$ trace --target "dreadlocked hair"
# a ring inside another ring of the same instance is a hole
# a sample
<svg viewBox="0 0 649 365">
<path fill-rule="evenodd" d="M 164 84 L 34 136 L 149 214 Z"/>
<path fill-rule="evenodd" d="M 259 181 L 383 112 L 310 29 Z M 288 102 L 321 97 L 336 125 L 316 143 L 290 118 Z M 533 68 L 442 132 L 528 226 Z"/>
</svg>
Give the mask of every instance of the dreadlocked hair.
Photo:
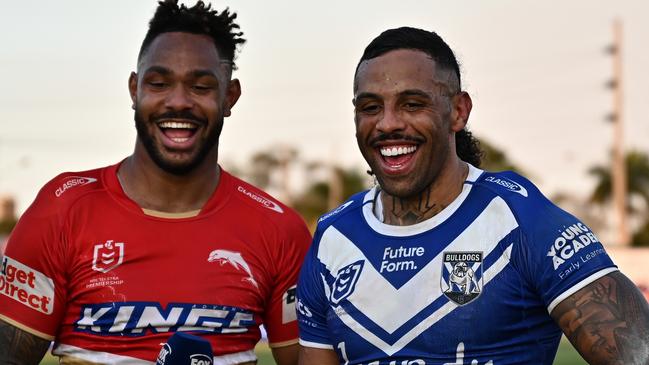
<svg viewBox="0 0 649 365">
<path fill-rule="evenodd" d="M 454 53 L 447 43 L 437 33 L 411 27 L 388 29 L 372 40 L 366 48 L 357 65 L 355 75 L 362 62 L 381 56 L 391 51 L 399 49 L 409 49 L 424 52 L 432 58 L 440 69 L 452 71 L 457 81 L 456 85 L 449 85 L 458 93 L 461 89 L 461 78 L 459 65 Z M 455 134 L 456 146 L 456 152 L 460 159 L 479 168 L 483 154 L 478 140 L 466 128 Z"/>
<path fill-rule="evenodd" d="M 456 150 L 457 155 L 464 161 L 476 167 L 480 167 L 482 159 L 484 156 L 484 151 L 481 150 L 479 140 L 474 137 L 471 132 L 466 129 L 466 127 L 460 131 L 455 134 Z"/>
<path fill-rule="evenodd" d="M 233 21 L 237 18 L 237 13 L 230 13 L 228 7 L 220 12 L 211 9 L 211 4 L 206 5 L 200 0 L 193 6 L 189 8 L 183 4 L 178 5 L 178 0 L 164 0 L 159 2 L 153 18 L 149 21 L 149 28 L 140 48 L 138 60 L 145 54 L 149 46 L 158 35 L 169 32 L 183 32 L 208 36 L 212 38 L 215 46 L 222 58 L 228 61 L 232 65 L 232 69 L 237 69 L 234 61 L 236 48 L 247 41 L 242 38 L 243 33 L 239 31 L 240 27 Z"/>
</svg>

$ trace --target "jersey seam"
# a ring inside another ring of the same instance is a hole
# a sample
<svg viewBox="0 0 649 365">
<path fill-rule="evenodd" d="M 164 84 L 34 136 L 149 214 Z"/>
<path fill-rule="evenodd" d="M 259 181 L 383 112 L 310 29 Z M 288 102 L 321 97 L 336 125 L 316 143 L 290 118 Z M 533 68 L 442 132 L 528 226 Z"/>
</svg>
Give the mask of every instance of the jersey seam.
<svg viewBox="0 0 649 365">
<path fill-rule="evenodd" d="M 474 182 L 473 186 L 476 188 L 484 188 L 490 191 L 497 197 L 501 199 L 507 206 L 512 215 L 515 219 L 519 229 L 519 233 L 522 239 L 526 244 L 529 240 L 524 228 L 523 220 L 519 216 L 518 212 L 513 208 L 512 203 L 502 195 L 494 188 L 481 183 L 478 184 L 479 180 L 484 174 L 484 173 Z M 526 275 L 523 274 L 518 266 L 515 261 L 510 259 L 510 264 L 516 271 L 520 277 L 524 278 L 528 285 L 532 284 L 528 281 L 528 280 Z M 538 290 L 535 285 L 530 285 Z M 525 245 L 521 241 L 520 246 Z M 508 235 L 512 233 L 510 232 Z M 512 249 L 513 252 L 513 246 Z"/>
</svg>

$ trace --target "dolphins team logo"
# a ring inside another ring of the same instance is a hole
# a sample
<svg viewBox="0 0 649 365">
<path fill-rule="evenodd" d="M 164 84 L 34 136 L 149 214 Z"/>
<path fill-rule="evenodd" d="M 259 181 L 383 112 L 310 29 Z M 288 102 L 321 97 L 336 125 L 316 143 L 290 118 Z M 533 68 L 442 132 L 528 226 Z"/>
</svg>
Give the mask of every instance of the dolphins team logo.
<svg viewBox="0 0 649 365">
<path fill-rule="evenodd" d="M 208 262 L 218 262 L 222 266 L 226 264 L 229 264 L 235 268 L 235 269 L 244 271 L 248 276 L 241 281 L 246 281 L 258 288 L 258 285 L 247 262 L 242 257 L 241 253 L 222 249 L 218 249 L 211 252 L 208 258 Z"/>
<path fill-rule="evenodd" d="M 332 287 L 330 300 L 334 305 L 338 305 L 343 300 L 353 293 L 364 264 L 363 259 L 339 269 Z"/>
<path fill-rule="evenodd" d="M 483 285 L 483 273 L 482 268 L 483 256 L 483 252 L 444 252 L 442 269 L 441 286 L 443 293 L 452 301 L 460 305 L 465 305 L 477 298 L 482 291 Z"/>
</svg>

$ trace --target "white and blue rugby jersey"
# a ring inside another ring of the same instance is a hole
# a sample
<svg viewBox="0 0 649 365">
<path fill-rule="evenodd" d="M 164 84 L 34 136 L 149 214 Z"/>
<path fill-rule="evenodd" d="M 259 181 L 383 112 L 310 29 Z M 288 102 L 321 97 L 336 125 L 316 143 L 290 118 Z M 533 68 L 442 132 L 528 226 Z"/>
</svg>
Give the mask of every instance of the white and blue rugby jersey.
<svg viewBox="0 0 649 365">
<path fill-rule="evenodd" d="M 529 181 L 513 172 L 491 173 L 472 167 L 461 193 L 447 208 L 428 220 L 412 226 L 394 226 L 381 223 L 372 212 L 376 189 L 356 195 L 336 209 L 320 218 L 313 243 L 302 268 L 297 290 L 300 342 L 303 346 L 334 349 L 343 364 L 384 365 L 467 364 L 477 365 L 528 364 L 552 364 L 562 333 L 549 314 L 558 303 L 589 283 L 617 269 L 592 231 L 576 218 L 554 205 Z"/>
</svg>

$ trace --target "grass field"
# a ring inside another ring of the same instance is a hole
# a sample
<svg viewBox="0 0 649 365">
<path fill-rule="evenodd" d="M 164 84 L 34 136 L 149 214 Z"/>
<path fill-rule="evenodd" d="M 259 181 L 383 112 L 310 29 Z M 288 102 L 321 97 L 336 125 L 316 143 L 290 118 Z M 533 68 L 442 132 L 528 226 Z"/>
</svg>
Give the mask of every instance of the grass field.
<svg viewBox="0 0 649 365">
<path fill-rule="evenodd" d="M 563 337 L 554 362 L 554 365 L 588 365 L 580 356 L 568 341 Z M 260 343 L 257 347 L 256 351 L 259 358 L 258 365 L 275 365 L 275 363 L 269 349 L 264 343 Z M 43 365 L 53 365 L 58 364 L 58 360 L 50 355 L 47 355 L 40 364 Z"/>
</svg>

